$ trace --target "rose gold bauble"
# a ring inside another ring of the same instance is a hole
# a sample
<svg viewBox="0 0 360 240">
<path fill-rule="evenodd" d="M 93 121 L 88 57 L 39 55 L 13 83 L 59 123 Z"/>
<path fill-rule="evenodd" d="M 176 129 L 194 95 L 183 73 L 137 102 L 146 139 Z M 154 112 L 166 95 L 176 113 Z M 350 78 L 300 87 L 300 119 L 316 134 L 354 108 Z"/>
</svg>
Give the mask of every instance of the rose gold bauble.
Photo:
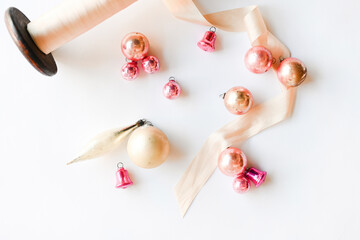
<svg viewBox="0 0 360 240">
<path fill-rule="evenodd" d="M 307 69 L 303 62 L 296 58 L 285 58 L 281 63 L 277 71 L 277 75 L 279 80 L 287 87 L 295 87 L 300 85 L 305 79 L 307 75 Z"/>
<path fill-rule="evenodd" d="M 262 46 L 255 46 L 248 50 L 246 54 L 244 59 L 245 65 L 250 72 L 257 73 L 257 74 L 266 72 L 271 68 L 273 59 L 271 52 L 266 48 Z"/>
<path fill-rule="evenodd" d="M 243 87 L 233 87 L 225 93 L 224 99 L 224 103 L 226 107 L 231 113 L 239 115 L 244 114 L 249 111 L 253 103 L 253 99 L 252 95 L 249 90 Z"/>
<path fill-rule="evenodd" d="M 134 32 L 127 34 L 123 39 L 121 45 L 121 49 L 126 58 L 134 61 L 138 61 L 144 58 L 147 54 L 149 50 L 149 42 L 145 35 L 135 32 Z"/>
<path fill-rule="evenodd" d="M 232 147 L 228 147 L 230 148 L 225 149 L 220 155 L 218 159 L 218 167 L 222 173 L 223 173 L 228 176 L 235 176 L 241 174 L 245 169 L 247 164 L 247 160 L 246 156 L 240 149 Z"/>
<path fill-rule="evenodd" d="M 137 129 L 132 133 L 128 141 L 127 148 L 128 154 L 131 160 L 138 166 L 144 168 L 154 168 L 162 164 L 167 158 L 169 153 L 170 145 L 167 136 L 160 130 L 152 126 L 145 126 Z"/>
</svg>

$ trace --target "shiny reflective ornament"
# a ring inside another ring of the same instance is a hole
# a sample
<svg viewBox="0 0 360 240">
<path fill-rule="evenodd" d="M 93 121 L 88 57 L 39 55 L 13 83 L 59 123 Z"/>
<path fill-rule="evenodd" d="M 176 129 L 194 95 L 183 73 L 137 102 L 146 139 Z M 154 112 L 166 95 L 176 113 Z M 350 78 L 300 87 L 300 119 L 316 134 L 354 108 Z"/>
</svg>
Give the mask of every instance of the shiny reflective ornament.
<svg viewBox="0 0 360 240">
<path fill-rule="evenodd" d="M 122 67 L 121 72 L 122 77 L 126 80 L 130 80 L 129 81 L 133 80 L 137 78 L 139 74 L 139 69 L 136 62 L 128 62 Z"/>
<path fill-rule="evenodd" d="M 131 160 L 138 166 L 144 168 L 154 168 L 160 165 L 167 159 L 170 149 L 170 145 L 167 136 L 160 130 L 152 126 L 145 126 L 135 130 L 130 137 L 128 141 L 127 148 L 128 154 Z"/>
<path fill-rule="evenodd" d="M 240 174 L 244 172 L 245 169 L 247 164 L 247 160 L 246 156 L 240 149 L 232 147 L 230 147 L 226 149 L 219 155 L 218 162 L 218 167 L 222 173 L 228 176 L 235 176 Z"/>
<path fill-rule="evenodd" d="M 245 193 L 249 191 L 251 187 L 251 185 L 248 179 L 242 175 L 241 176 L 237 176 L 233 181 L 233 190 L 237 193 Z"/>
<path fill-rule="evenodd" d="M 165 84 L 163 88 L 163 94 L 166 98 L 170 99 L 174 99 L 180 96 L 181 92 L 181 88 L 179 84 L 176 82 L 174 77 L 170 77 L 168 83 Z"/>
<path fill-rule="evenodd" d="M 112 151 L 118 147 L 126 138 L 132 131 L 141 126 L 142 126 L 148 122 L 143 119 L 130 126 L 123 128 L 114 129 L 108 130 L 99 134 L 91 140 L 85 147 L 78 157 L 71 161 L 67 163 L 68 165 L 76 162 L 96 158 L 104 155 Z"/>
<path fill-rule="evenodd" d="M 266 48 L 262 46 L 255 46 L 248 50 L 248 52 L 246 53 L 244 61 L 245 61 L 245 65 L 249 71 L 253 72 L 254 73 L 262 73 L 266 72 L 270 69 L 272 65 L 273 59 L 271 52 Z"/>
<path fill-rule="evenodd" d="M 142 67 L 145 72 L 150 73 L 154 73 L 158 71 L 160 67 L 160 65 L 159 61 L 156 57 L 152 56 L 146 56 L 142 61 Z"/>
<path fill-rule="evenodd" d="M 249 111 L 253 104 L 253 99 L 252 95 L 249 90 L 243 87 L 233 87 L 225 93 L 224 98 L 224 103 L 228 111 L 232 112 L 231 113 L 239 115 L 244 114 Z"/>
<path fill-rule="evenodd" d="M 117 166 L 118 166 L 118 169 L 116 173 L 116 183 L 115 187 L 124 189 L 132 185 L 133 185 L 133 183 L 130 178 L 127 170 L 124 169 L 123 164 L 124 163 L 119 162 Z M 121 167 L 119 166 L 120 164 L 121 166 Z"/>
<path fill-rule="evenodd" d="M 295 87 L 301 84 L 305 79 L 307 75 L 307 69 L 303 62 L 296 58 L 285 58 L 281 63 L 277 71 L 277 75 L 279 80 L 287 87 Z"/>
<path fill-rule="evenodd" d="M 135 32 L 134 32 L 127 34 L 123 39 L 121 45 L 121 49 L 126 58 L 127 58 L 134 61 L 138 61 L 143 59 L 147 54 L 149 50 L 149 42 L 147 38 L 143 34 Z"/>
<path fill-rule="evenodd" d="M 256 187 L 258 187 L 264 182 L 266 178 L 267 172 L 258 170 L 258 169 L 253 168 L 249 168 L 245 173 L 244 175 L 246 178 L 254 183 Z"/>
<path fill-rule="evenodd" d="M 202 40 L 200 40 L 197 44 L 198 47 L 204 51 L 211 52 L 213 52 L 215 49 L 215 45 L 216 37 L 217 37 L 215 33 L 216 29 L 215 27 L 211 27 L 209 31 L 205 32 L 204 36 L 203 36 Z"/>
</svg>

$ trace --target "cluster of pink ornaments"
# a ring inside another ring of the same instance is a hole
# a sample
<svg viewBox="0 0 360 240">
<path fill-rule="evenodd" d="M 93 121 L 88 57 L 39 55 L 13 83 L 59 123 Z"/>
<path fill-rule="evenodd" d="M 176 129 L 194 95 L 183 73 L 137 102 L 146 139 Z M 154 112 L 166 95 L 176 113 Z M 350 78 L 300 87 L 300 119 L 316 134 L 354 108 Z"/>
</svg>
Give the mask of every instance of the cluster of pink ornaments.
<svg viewBox="0 0 360 240">
<path fill-rule="evenodd" d="M 227 147 L 220 155 L 218 159 L 218 167 L 224 175 L 235 177 L 233 184 L 234 191 L 238 193 L 245 193 L 250 189 L 252 181 L 256 187 L 260 186 L 265 180 L 267 173 L 254 168 L 246 168 L 247 164 L 247 159 L 245 154 L 240 149 L 232 147 Z M 286 88 L 299 86 L 305 79 L 307 75 L 307 70 L 304 64 L 299 59 L 293 58 L 288 58 L 284 59 L 280 59 L 281 62 L 277 70 L 277 76 L 280 81 Z M 238 115 L 246 114 L 251 108 L 253 104 L 253 98 L 251 92 L 246 88 L 237 86 L 232 88 L 225 93 L 221 95 L 223 97 L 225 106 L 229 112 Z M 276 59 L 274 59 L 270 50 L 262 46 L 255 46 L 247 51 L 244 60 L 246 68 L 252 72 L 258 74 L 267 72 L 273 65 Z M 206 32 L 201 40 L 197 44 L 200 49 L 207 52 L 213 52 L 215 49 L 216 33 L 215 35 L 216 27 L 211 27 L 209 31 Z"/>
<path fill-rule="evenodd" d="M 154 73 L 158 71 L 160 67 L 160 63 L 158 59 L 154 56 L 147 56 L 150 46 L 149 42 L 145 35 L 137 32 L 133 32 L 126 35 L 123 39 L 121 45 L 121 49 L 128 62 L 122 67 L 121 72 L 124 79 L 129 80 L 134 80 L 138 77 L 139 73 L 139 69 L 136 62 L 141 60 L 141 64 L 143 69 L 146 73 Z M 170 99 L 174 99 L 180 96 L 181 91 L 181 86 L 176 82 L 174 77 L 170 77 L 169 82 L 164 85 L 163 90 L 163 94 L 166 98 Z"/>
<path fill-rule="evenodd" d="M 247 157 L 239 148 L 229 147 L 223 151 L 220 155 L 218 159 L 218 167 L 222 173 L 228 176 L 235 177 L 233 181 L 233 188 L 236 193 L 245 193 L 250 190 L 251 185 L 250 181 L 254 183 L 256 187 L 259 187 L 265 180 L 267 174 L 265 171 L 261 171 L 255 168 L 247 168 Z"/>
<path fill-rule="evenodd" d="M 295 87 L 299 86 L 305 79 L 307 75 L 307 70 L 305 66 L 299 59 L 293 58 L 287 58 L 282 60 L 277 70 L 277 76 L 280 81 L 286 88 Z M 239 115 L 244 114 L 249 111 L 252 106 L 253 102 L 253 97 L 250 91 L 243 87 L 233 87 L 224 94 L 224 103 L 226 107 L 231 113 Z M 244 59 L 245 65 L 249 71 L 258 74 L 267 72 L 272 66 L 275 60 L 272 56 L 271 52 L 266 48 L 262 46 L 255 46 L 247 51 Z"/>
<path fill-rule="evenodd" d="M 150 73 L 154 73 L 158 71 L 160 67 L 159 61 L 156 57 L 152 56 L 147 56 L 149 49 L 150 45 L 148 39 L 142 33 L 133 32 L 126 35 L 123 39 L 121 43 L 121 49 L 128 62 L 123 66 L 121 72 L 124 79 L 129 80 L 133 80 L 137 78 L 139 74 L 139 69 L 137 65 L 137 61 L 142 61 L 142 67 L 145 72 Z"/>
<path fill-rule="evenodd" d="M 299 59 L 293 58 L 288 58 L 284 59 L 280 59 L 281 62 L 277 70 L 277 76 L 280 81 L 286 88 L 299 86 L 305 79 L 307 75 L 307 70 L 304 64 Z M 237 115 L 242 115 L 249 111 L 253 103 L 253 98 L 251 92 L 247 89 L 243 87 L 233 87 L 224 94 L 222 95 L 224 99 L 224 103 L 228 111 Z M 274 59 L 270 50 L 262 46 L 255 46 L 250 49 L 247 52 L 244 59 L 245 65 L 249 71 L 258 74 L 267 72 L 273 65 L 276 59 Z M 209 31 L 205 32 L 204 36 L 197 44 L 200 49 L 207 52 L 214 52 L 215 48 L 216 34 L 215 35 L 216 27 L 211 27 Z"/>
</svg>

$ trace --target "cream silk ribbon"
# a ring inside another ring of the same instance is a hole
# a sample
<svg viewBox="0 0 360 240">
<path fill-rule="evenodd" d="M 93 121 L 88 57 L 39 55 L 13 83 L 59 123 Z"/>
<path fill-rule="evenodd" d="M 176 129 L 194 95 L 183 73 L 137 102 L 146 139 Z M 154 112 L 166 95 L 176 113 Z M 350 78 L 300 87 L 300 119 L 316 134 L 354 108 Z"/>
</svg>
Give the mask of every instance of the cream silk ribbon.
<svg viewBox="0 0 360 240">
<path fill-rule="evenodd" d="M 217 160 L 220 153 L 229 146 L 241 143 L 265 129 L 274 125 L 284 120 L 291 115 L 295 99 L 296 91 L 294 88 L 286 89 L 282 86 L 282 93 L 278 96 L 268 101 L 256 106 L 246 114 L 238 117 L 215 132 L 211 134 L 188 167 L 175 187 L 175 192 L 182 216 L 184 216 L 196 196 L 217 167 Z M 198 24 L 213 26 L 226 31 L 237 32 L 247 32 L 252 46 L 261 45 L 269 49 L 276 61 L 273 65 L 273 69 L 275 72 L 282 58 L 290 57 L 290 52 L 275 36 L 268 31 L 260 12 L 257 6 L 251 6 L 203 15 L 202 15 L 192 0 L 163 0 L 173 15 L 180 19 Z"/>
</svg>

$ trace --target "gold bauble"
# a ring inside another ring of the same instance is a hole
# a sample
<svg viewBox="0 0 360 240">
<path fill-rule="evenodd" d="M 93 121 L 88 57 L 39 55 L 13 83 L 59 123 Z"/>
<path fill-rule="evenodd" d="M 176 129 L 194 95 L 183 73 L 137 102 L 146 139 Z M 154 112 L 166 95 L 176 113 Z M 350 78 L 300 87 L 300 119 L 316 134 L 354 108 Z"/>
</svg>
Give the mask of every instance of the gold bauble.
<svg viewBox="0 0 360 240">
<path fill-rule="evenodd" d="M 167 159 L 170 149 L 170 145 L 167 137 L 162 131 L 155 127 L 151 126 L 145 126 L 137 129 L 133 132 L 128 141 L 127 148 L 128 154 L 130 158 L 136 165 L 140 167 L 149 169 L 154 168 L 162 164 Z"/>
</svg>

